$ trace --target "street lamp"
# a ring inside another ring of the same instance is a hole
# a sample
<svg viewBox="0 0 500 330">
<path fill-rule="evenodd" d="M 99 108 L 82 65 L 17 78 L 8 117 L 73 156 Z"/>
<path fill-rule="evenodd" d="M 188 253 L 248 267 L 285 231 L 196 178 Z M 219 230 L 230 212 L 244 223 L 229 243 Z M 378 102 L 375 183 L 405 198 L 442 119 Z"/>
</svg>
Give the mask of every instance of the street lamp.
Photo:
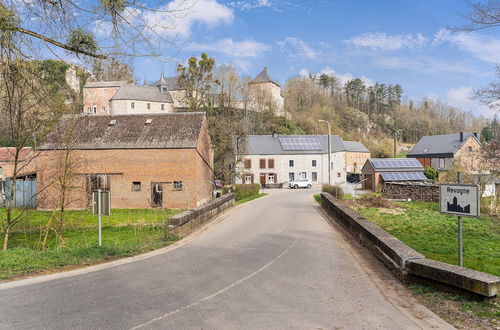
<svg viewBox="0 0 500 330">
<path fill-rule="evenodd" d="M 318 122 L 323 122 L 327 124 L 328 128 L 328 184 L 332 185 L 331 184 L 331 127 L 329 122 L 325 120 L 318 120 Z"/>
</svg>

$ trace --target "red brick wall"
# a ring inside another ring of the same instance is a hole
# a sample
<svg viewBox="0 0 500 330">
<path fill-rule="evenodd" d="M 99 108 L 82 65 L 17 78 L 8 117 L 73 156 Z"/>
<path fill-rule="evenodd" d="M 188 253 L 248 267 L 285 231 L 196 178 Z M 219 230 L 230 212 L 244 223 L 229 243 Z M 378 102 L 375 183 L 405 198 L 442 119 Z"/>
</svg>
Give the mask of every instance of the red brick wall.
<svg viewBox="0 0 500 330">
<path fill-rule="evenodd" d="M 77 165 L 74 171 L 78 174 L 72 178 L 73 191 L 72 196 L 73 201 L 68 208 L 77 209 L 87 208 L 87 198 L 85 178 L 87 174 L 110 174 L 111 198 L 111 208 L 149 208 L 151 200 L 151 182 L 163 182 L 163 208 L 192 208 L 211 198 L 212 184 L 212 172 L 213 162 L 207 165 L 195 148 L 192 149 L 175 149 L 83 150 L 71 151 Z M 42 190 L 58 177 L 57 173 L 61 173 L 58 166 L 58 151 L 44 151 L 37 161 L 38 174 L 37 172 L 38 189 Z M 45 189 L 39 196 L 39 209 L 51 209 L 55 207 L 56 199 L 59 195 L 56 184 Z M 173 189 L 173 181 L 183 181 L 183 190 L 177 190 Z M 141 191 L 132 191 L 132 182 L 141 182 Z"/>
</svg>

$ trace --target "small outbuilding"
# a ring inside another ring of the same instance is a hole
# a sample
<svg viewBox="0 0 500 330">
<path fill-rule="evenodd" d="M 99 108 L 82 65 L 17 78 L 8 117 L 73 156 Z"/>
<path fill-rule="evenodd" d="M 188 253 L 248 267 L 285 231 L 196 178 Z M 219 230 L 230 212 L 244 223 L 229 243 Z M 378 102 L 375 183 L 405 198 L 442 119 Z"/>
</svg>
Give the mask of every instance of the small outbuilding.
<svg viewBox="0 0 500 330">
<path fill-rule="evenodd" d="M 417 159 L 393 158 L 375 158 L 373 159 L 368 159 L 362 169 L 362 180 L 364 189 L 369 190 L 376 191 L 378 186 L 383 184 L 386 182 L 423 182 L 428 180 L 423 173 L 424 169 L 421 163 Z"/>
</svg>

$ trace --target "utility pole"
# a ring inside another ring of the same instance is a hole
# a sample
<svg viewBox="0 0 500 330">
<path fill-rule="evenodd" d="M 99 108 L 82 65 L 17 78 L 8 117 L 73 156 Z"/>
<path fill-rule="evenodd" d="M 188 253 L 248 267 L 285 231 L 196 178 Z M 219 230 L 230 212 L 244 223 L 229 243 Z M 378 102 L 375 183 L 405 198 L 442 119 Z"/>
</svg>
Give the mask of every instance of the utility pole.
<svg viewBox="0 0 500 330">
<path fill-rule="evenodd" d="M 327 124 L 328 128 L 328 184 L 332 185 L 331 184 L 331 127 L 329 122 L 325 120 L 318 120 L 318 122 L 323 122 Z"/>
</svg>

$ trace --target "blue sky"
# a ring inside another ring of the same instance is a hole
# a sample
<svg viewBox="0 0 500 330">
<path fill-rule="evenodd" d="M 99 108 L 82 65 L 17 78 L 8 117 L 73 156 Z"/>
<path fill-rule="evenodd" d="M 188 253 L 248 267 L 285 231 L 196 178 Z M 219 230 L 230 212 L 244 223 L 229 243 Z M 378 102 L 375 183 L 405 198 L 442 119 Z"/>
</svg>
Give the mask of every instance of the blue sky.
<svg viewBox="0 0 500 330">
<path fill-rule="evenodd" d="M 146 77 L 151 81 L 157 78 L 162 68 L 167 75 L 174 75 L 177 63 L 183 63 L 191 56 L 198 56 L 203 51 L 215 58 L 218 64 L 232 64 L 241 74 L 254 76 L 267 66 L 271 75 L 283 85 L 292 76 L 323 72 L 337 74 L 342 81 L 355 77 L 362 77 L 368 85 L 376 81 L 390 84 L 399 83 L 403 86 L 407 97 L 418 101 L 423 97 L 438 98 L 449 104 L 478 115 L 493 116 L 492 110 L 469 99 L 472 90 L 494 80 L 495 64 L 500 62 L 500 28 L 468 33 L 453 33 L 446 28 L 466 24 L 466 20 L 459 15 L 470 12 L 464 0 L 362 1 L 339 1 L 249 0 L 196 0 L 186 14 L 174 20 L 172 29 L 159 31 L 166 38 L 175 42 L 162 47 L 163 60 L 151 58 L 134 60 L 135 71 L 141 82 Z M 175 0 L 166 5 L 172 7 L 184 0 Z M 153 16 L 149 19 L 157 19 L 162 17 Z"/>
</svg>

